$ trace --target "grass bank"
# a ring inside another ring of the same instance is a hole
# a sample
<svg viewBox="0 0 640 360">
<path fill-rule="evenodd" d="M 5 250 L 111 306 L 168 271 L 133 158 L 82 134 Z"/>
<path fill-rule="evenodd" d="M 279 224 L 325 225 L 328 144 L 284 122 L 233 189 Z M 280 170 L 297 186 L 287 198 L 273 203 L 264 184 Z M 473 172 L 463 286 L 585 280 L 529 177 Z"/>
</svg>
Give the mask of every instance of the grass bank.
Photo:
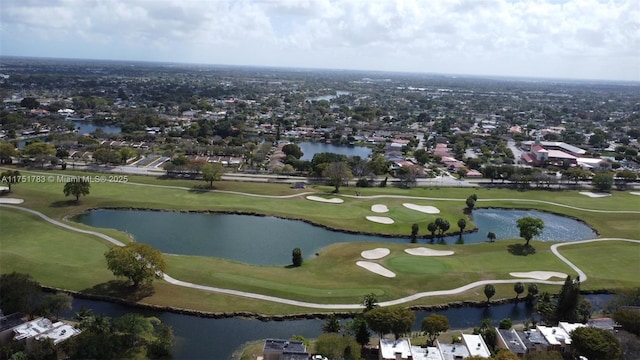
<svg viewBox="0 0 640 360">
<path fill-rule="evenodd" d="M 355 196 L 355 187 L 342 190 L 344 204 L 328 204 L 306 200 L 303 193 L 315 191 L 330 198 L 330 188 L 319 186 L 301 190 L 291 189 L 288 185 L 235 182 L 216 182 L 216 193 L 193 188 L 203 182 L 165 180 L 133 175 L 127 184 L 92 184 L 90 195 L 77 203 L 63 196 L 61 183 L 25 183 L 15 185 L 11 196 L 25 199 L 24 207 L 40 211 L 53 218 L 61 219 L 91 208 L 120 207 L 184 210 L 233 211 L 265 214 L 305 220 L 333 228 L 407 236 L 413 223 L 418 223 L 424 236 L 427 223 L 439 216 L 449 219 L 454 230 L 457 219 L 463 216 L 464 199 L 474 192 L 479 198 L 478 206 L 517 208 L 533 208 L 572 216 L 587 222 L 604 236 L 637 238 L 639 213 L 613 213 L 613 211 L 640 211 L 640 197 L 621 192 L 607 198 L 592 199 L 572 191 L 526 191 L 446 188 L 440 189 L 415 189 L 379 188 L 357 189 L 361 196 Z M 532 241 L 537 252 L 526 256 L 517 255 L 511 250 L 523 240 L 506 240 L 498 242 L 459 246 L 430 245 L 442 250 L 453 250 L 456 255 L 447 257 L 419 257 L 406 254 L 403 249 L 417 246 L 410 244 L 370 243 L 335 244 L 322 250 L 316 258 L 305 261 L 301 268 L 254 266 L 215 258 L 166 255 L 168 273 L 175 278 L 189 282 L 317 303 L 358 303 L 365 294 L 374 293 L 381 302 L 425 291 L 452 289 L 477 280 L 510 279 L 509 272 L 542 270 L 562 272 L 573 275 L 572 270 L 549 251 L 550 243 Z M 103 254 L 110 246 L 93 236 L 77 233 L 51 225 L 34 216 L 15 210 L 0 209 L 0 272 L 20 271 L 32 274 L 36 280 L 46 285 L 84 292 L 122 295 L 123 289 L 107 269 Z M 622 242 L 603 242 L 560 247 L 561 253 L 587 273 L 589 279 L 582 286 L 583 290 L 640 286 L 639 271 L 640 245 Z M 153 291 L 136 300 L 150 304 L 214 312 L 247 311 L 266 314 L 287 314 L 314 311 L 310 309 L 179 287 L 163 282 L 156 282 Z M 389 256 L 376 261 L 397 274 L 395 279 L 384 278 L 355 265 L 361 251 L 385 246 L 391 250 Z M 461 300 L 484 300 L 482 289 L 477 288 L 458 295 L 419 299 L 407 305 L 430 305 Z M 386 215 L 396 219 L 395 225 L 374 224 L 365 220 L 373 204 L 386 204 L 390 210 Z M 422 214 L 402 207 L 405 202 L 436 206 L 442 211 L 437 215 Z M 514 296 L 512 285 L 496 285 L 496 299 Z M 128 241 L 126 234 L 112 229 L 104 232 L 122 241 Z M 556 291 L 557 286 L 541 285 L 543 290 Z"/>
</svg>

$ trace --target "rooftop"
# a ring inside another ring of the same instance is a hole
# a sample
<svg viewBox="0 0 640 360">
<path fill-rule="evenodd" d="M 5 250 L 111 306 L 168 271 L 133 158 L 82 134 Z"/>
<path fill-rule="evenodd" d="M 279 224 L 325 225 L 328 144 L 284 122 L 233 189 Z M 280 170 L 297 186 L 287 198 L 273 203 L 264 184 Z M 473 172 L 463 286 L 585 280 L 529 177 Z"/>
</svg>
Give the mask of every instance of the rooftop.
<svg viewBox="0 0 640 360">
<path fill-rule="evenodd" d="M 444 344 L 438 343 L 438 347 L 439 347 L 442 353 L 444 360 L 452 360 L 458 358 L 464 358 L 470 356 L 469 352 L 464 344 Z"/>
<path fill-rule="evenodd" d="M 411 342 L 407 339 L 392 340 L 388 339 L 380 339 L 380 353 L 382 359 L 397 359 L 396 354 L 400 352 L 400 359 L 408 359 L 412 356 L 411 347 Z"/>
<path fill-rule="evenodd" d="M 500 329 L 496 329 L 499 335 L 507 346 L 510 351 L 515 354 L 521 354 L 526 352 L 526 348 L 522 341 L 518 335 L 515 330 L 511 329 L 512 330 Z"/>
<path fill-rule="evenodd" d="M 559 327 L 548 327 L 538 325 L 537 329 L 545 338 L 550 345 L 571 345 L 571 339 L 569 335 L 563 328 Z"/>
<path fill-rule="evenodd" d="M 435 347 L 429 347 L 425 348 L 417 346 L 411 346 L 412 356 L 412 360 L 444 360 L 443 356 L 439 349 Z"/>
<path fill-rule="evenodd" d="M 462 334 L 463 341 L 467 346 L 468 349 L 471 356 L 478 356 L 487 358 L 491 358 L 491 354 L 484 341 L 480 335 L 466 334 Z"/>
<path fill-rule="evenodd" d="M 286 340 L 282 339 L 265 339 L 264 351 L 279 351 L 289 353 L 306 353 L 306 347 L 303 342 L 299 341 Z"/>
<path fill-rule="evenodd" d="M 527 348 L 531 348 L 538 344 L 546 346 L 548 343 L 543 335 L 539 331 L 533 330 L 528 330 L 526 331 L 518 331 L 516 332 L 519 336 L 523 343 Z"/>
</svg>

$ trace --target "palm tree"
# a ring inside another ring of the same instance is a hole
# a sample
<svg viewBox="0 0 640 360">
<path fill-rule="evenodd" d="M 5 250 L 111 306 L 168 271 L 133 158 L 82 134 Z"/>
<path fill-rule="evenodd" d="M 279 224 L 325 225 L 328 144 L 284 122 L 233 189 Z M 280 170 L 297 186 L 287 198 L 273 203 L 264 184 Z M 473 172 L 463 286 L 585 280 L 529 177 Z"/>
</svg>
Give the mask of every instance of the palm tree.
<svg viewBox="0 0 640 360">
<path fill-rule="evenodd" d="M 486 284 L 484 288 L 484 293 L 487 298 L 487 306 L 488 306 L 490 302 L 490 298 L 495 295 L 495 290 L 496 292 L 494 285 L 490 284 Z"/>
<path fill-rule="evenodd" d="M 462 218 L 458 220 L 457 224 L 460 229 L 460 237 L 462 237 L 462 234 L 466 226 L 466 220 L 463 218 Z"/>
<path fill-rule="evenodd" d="M 514 290 L 516 293 L 516 302 L 518 299 L 519 295 L 523 293 L 525 289 L 525 287 L 523 283 L 522 282 L 518 282 L 514 284 Z"/>
<path fill-rule="evenodd" d="M 435 238 L 435 233 L 438 229 L 438 227 L 436 223 L 432 222 L 430 222 L 427 226 L 428 231 L 431 233 L 431 240 L 432 244 Z"/>
</svg>

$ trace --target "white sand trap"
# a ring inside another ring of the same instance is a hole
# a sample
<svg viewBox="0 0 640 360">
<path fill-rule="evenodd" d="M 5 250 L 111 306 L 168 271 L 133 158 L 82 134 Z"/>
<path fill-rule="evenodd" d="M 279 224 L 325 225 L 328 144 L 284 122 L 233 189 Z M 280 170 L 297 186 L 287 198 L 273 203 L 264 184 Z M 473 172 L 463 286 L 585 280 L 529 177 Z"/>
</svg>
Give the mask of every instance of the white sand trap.
<svg viewBox="0 0 640 360">
<path fill-rule="evenodd" d="M 376 274 L 386 277 L 391 278 L 393 278 L 397 275 L 391 271 L 385 268 L 381 265 L 376 263 L 365 261 L 359 261 L 355 264 L 366 269 Z"/>
<path fill-rule="evenodd" d="M 388 207 L 386 205 L 380 204 L 376 204 L 371 206 L 371 211 L 377 213 L 385 213 L 389 211 Z"/>
<path fill-rule="evenodd" d="M 434 250 L 429 248 L 423 247 L 418 247 L 420 248 L 415 248 L 405 249 L 404 251 L 409 254 L 411 255 L 422 256 L 446 256 L 453 255 L 455 251 Z"/>
<path fill-rule="evenodd" d="M 331 199 L 324 198 L 317 196 L 307 196 L 306 199 L 314 201 L 329 203 L 333 203 L 337 204 L 345 202 L 343 201 L 345 200 L 338 198 L 329 198 Z"/>
<path fill-rule="evenodd" d="M 394 220 L 388 217 L 372 216 L 366 216 L 366 219 L 373 222 L 384 224 L 393 224 L 394 222 Z"/>
<path fill-rule="evenodd" d="M 1 198 L 0 196 L 0 203 L 5 204 L 20 204 L 24 202 L 24 200 L 23 199 L 13 198 Z"/>
<path fill-rule="evenodd" d="M 510 275 L 516 277 L 527 278 L 531 278 L 541 280 L 547 280 L 552 277 L 556 277 L 566 279 L 567 274 L 559 272 L 547 271 L 533 271 L 529 272 L 511 272 Z"/>
<path fill-rule="evenodd" d="M 380 259 L 386 256 L 391 252 L 388 248 L 378 248 L 370 250 L 363 251 L 362 250 L 361 255 L 363 258 L 372 260 L 375 259 Z"/>
<path fill-rule="evenodd" d="M 611 196 L 611 194 L 603 193 L 584 192 L 579 192 L 579 194 L 587 196 L 591 198 L 598 198 Z"/>
<path fill-rule="evenodd" d="M 409 209 L 429 214 L 436 214 L 441 213 L 439 209 L 433 206 L 422 206 L 410 203 L 403 203 L 403 206 Z"/>
<path fill-rule="evenodd" d="M 630 194 L 635 195 L 639 195 L 640 197 L 640 192 L 630 192 Z"/>
</svg>

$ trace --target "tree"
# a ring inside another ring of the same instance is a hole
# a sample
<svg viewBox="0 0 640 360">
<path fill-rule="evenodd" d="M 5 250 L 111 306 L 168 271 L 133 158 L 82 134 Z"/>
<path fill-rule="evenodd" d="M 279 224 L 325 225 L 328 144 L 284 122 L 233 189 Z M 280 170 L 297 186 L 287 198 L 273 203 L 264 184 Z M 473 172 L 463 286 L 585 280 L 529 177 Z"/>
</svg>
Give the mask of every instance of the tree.
<svg viewBox="0 0 640 360">
<path fill-rule="evenodd" d="M 149 283 L 155 278 L 161 279 L 166 268 L 166 264 L 164 260 L 161 252 L 146 244 L 132 242 L 122 247 L 117 246 L 112 248 L 105 253 L 108 269 L 112 271 L 114 275 L 126 277 L 133 282 L 134 287 L 138 287 L 140 284 Z"/>
<path fill-rule="evenodd" d="M 136 155 L 135 151 L 132 149 L 128 147 L 124 147 L 118 150 L 118 154 L 120 158 L 122 164 L 126 164 L 128 160 Z"/>
<path fill-rule="evenodd" d="M 520 218 L 517 222 L 517 226 L 520 231 L 520 237 L 525 238 L 526 242 L 525 246 L 529 246 L 529 242 L 533 237 L 541 234 L 544 227 L 544 223 L 542 219 L 531 217 Z"/>
<path fill-rule="evenodd" d="M 346 327 L 348 332 L 353 336 L 354 336 L 358 344 L 362 347 L 366 346 L 369 343 L 371 334 L 368 330 L 367 323 L 362 315 L 356 315 L 352 321 L 348 322 Z"/>
<path fill-rule="evenodd" d="M 472 212 L 475 206 L 476 200 L 471 196 L 469 196 L 466 200 L 466 205 L 469 212 Z"/>
<path fill-rule="evenodd" d="M 12 164 L 12 157 L 16 156 L 16 152 L 15 147 L 12 143 L 8 142 L 1 142 L 0 145 L 0 164 Z"/>
<path fill-rule="evenodd" d="M 364 312 L 370 311 L 371 310 L 377 307 L 377 298 L 375 294 L 371 293 L 364 296 L 362 303 L 364 306 Z"/>
<path fill-rule="evenodd" d="M 431 314 L 430 316 L 426 317 L 422 320 L 421 329 L 425 334 L 428 338 L 428 346 L 432 346 L 437 338 L 442 333 L 447 331 L 450 327 L 447 317 L 443 315 Z"/>
<path fill-rule="evenodd" d="M 457 175 L 458 175 L 460 180 L 462 180 L 467 175 L 468 171 L 469 170 L 464 167 L 462 167 L 457 170 Z"/>
<path fill-rule="evenodd" d="M 460 218 L 457 223 L 457 224 L 460 229 L 460 237 L 462 237 L 462 234 L 466 226 L 466 220 L 464 218 Z"/>
<path fill-rule="evenodd" d="M 490 284 L 486 284 L 484 288 L 484 293 L 487 298 L 487 305 L 489 304 L 490 300 L 490 298 L 494 296 L 495 294 L 496 289 L 495 289 L 494 285 Z"/>
<path fill-rule="evenodd" d="M 297 159 L 300 159 L 304 154 L 298 145 L 296 144 L 291 143 L 291 144 L 284 145 L 282 149 L 283 153 L 287 156 L 292 156 Z"/>
<path fill-rule="evenodd" d="M 435 221 L 436 224 L 439 230 L 439 235 L 441 239 L 443 238 L 445 233 L 450 227 L 450 223 L 446 220 L 442 218 L 437 218 Z"/>
<path fill-rule="evenodd" d="M 438 229 L 438 227 L 436 223 L 434 222 L 430 222 L 427 226 L 428 231 L 431 233 L 431 239 L 432 243 L 435 237 L 435 233 Z"/>
<path fill-rule="evenodd" d="M 26 97 L 21 100 L 20 105 L 22 107 L 24 107 L 28 109 L 37 109 L 40 105 L 36 98 L 30 97 Z"/>
<path fill-rule="evenodd" d="M 90 191 L 90 183 L 81 178 L 80 178 L 67 182 L 65 185 L 63 191 L 66 197 L 67 196 L 71 195 L 75 196 L 77 202 L 79 201 L 79 197 L 85 195 L 83 196 L 89 195 Z"/>
<path fill-rule="evenodd" d="M 395 172 L 397 176 L 400 180 L 402 185 L 407 188 L 411 187 L 416 185 L 416 180 L 419 174 L 422 174 L 423 168 L 417 165 L 413 165 L 409 166 L 403 166 Z"/>
<path fill-rule="evenodd" d="M 378 334 L 379 337 L 382 337 L 387 334 L 391 332 L 391 325 L 389 320 L 391 316 L 389 308 L 385 307 L 376 307 L 364 313 L 364 318 L 372 331 Z"/>
<path fill-rule="evenodd" d="M 213 182 L 220 180 L 224 171 L 224 166 L 220 163 L 211 163 L 207 162 L 201 169 L 203 178 L 206 181 L 210 183 L 210 187 L 213 188 Z"/>
<path fill-rule="evenodd" d="M 335 314 L 330 314 L 325 321 L 325 322 L 322 327 L 322 331 L 325 333 L 339 333 L 341 329 L 341 327 L 340 322 L 338 318 Z"/>
<path fill-rule="evenodd" d="M 302 265 L 303 261 L 303 257 L 302 250 L 299 248 L 294 248 L 292 252 L 292 262 L 294 267 L 298 267 Z"/>
<path fill-rule="evenodd" d="M 315 343 L 316 353 L 320 354 L 325 357 L 332 359 L 357 360 L 361 359 L 360 350 L 360 345 L 350 336 L 345 336 L 335 333 L 326 333 L 319 335 Z"/>
<path fill-rule="evenodd" d="M 505 318 L 499 321 L 499 329 L 503 329 L 507 330 L 511 329 L 513 325 L 513 321 L 509 318 Z"/>
<path fill-rule="evenodd" d="M 615 336 L 609 331 L 593 327 L 588 327 L 580 327 L 571 332 L 571 341 L 574 351 L 577 356 L 583 356 L 591 360 L 611 360 L 620 359 L 622 354 L 619 343 Z"/>
<path fill-rule="evenodd" d="M 487 237 L 489 241 L 490 242 L 494 242 L 496 239 L 496 234 L 493 232 L 488 232 Z"/>
<path fill-rule="evenodd" d="M 539 291 L 537 284 L 533 283 L 532 283 L 528 285 L 527 290 L 527 301 L 528 303 L 532 303 L 536 296 L 538 295 Z"/>
<path fill-rule="evenodd" d="M 19 183 L 19 180 L 21 175 L 19 171 L 15 170 L 6 170 L 0 174 L 0 183 L 7 183 L 9 190 L 11 192 L 12 184 L 17 183 Z"/>
<path fill-rule="evenodd" d="M 619 308 L 614 312 L 612 317 L 617 323 L 621 325 L 622 329 L 637 336 L 640 336 L 640 311 L 635 310 L 627 308 Z"/>
<path fill-rule="evenodd" d="M 566 279 L 557 298 L 554 315 L 555 317 L 555 321 L 563 321 L 574 322 L 578 321 L 579 316 L 578 313 L 578 306 L 579 306 L 581 297 L 580 292 L 580 284 L 579 279 L 573 280 L 569 274 Z"/>
<path fill-rule="evenodd" d="M 18 312 L 30 315 L 36 311 L 39 305 L 42 294 L 39 283 L 32 279 L 31 275 L 14 272 L 0 275 L 0 308 L 6 314 Z"/>
<path fill-rule="evenodd" d="M 391 331 L 394 335 L 396 339 L 398 339 L 411 331 L 411 328 L 415 320 L 415 313 L 409 309 L 403 308 L 395 308 L 390 312 L 391 316 L 390 321 Z"/>
<path fill-rule="evenodd" d="M 495 360 L 519 360 L 520 358 L 516 355 L 510 351 L 505 349 L 501 349 L 500 348 L 493 358 Z"/>
<path fill-rule="evenodd" d="M 22 150 L 22 154 L 30 158 L 32 158 L 35 163 L 44 166 L 45 162 L 49 161 L 49 159 L 55 155 L 56 151 L 55 147 L 51 144 L 45 143 L 38 141 L 34 141 L 26 146 Z"/>
<path fill-rule="evenodd" d="M 108 148 L 99 148 L 93 152 L 92 156 L 94 160 L 101 164 L 121 164 L 121 156 L 119 153 Z"/>
<path fill-rule="evenodd" d="M 329 185 L 334 186 L 335 190 L 333 191 L 338 194 L 340 186 L 347 182 L 352 176 L 351 172 L 346 162 L 342 161 L 338 162 L 332 162 L 327 165 L 323 172 L 324 177 L 328 178 Z"/>
<path fill-rule="evenodd" d="M 169 358 L 173 340 L 172 328 L 164 324 L 156 317 L 143 317 L 142 315 L 129 313 L 114 319 L 107 318 L 101 315 L 87 315 L 80 324 L 81 333 L 68 340 L 62 345 L 65 352 L 73 359 L 97 359 L 146 358 L 154 359 Z"/>
<path fill-rule="evenodd" d="M 55 319 L 59 319 L 59 313 L 72 309 L 72 296 L 68 294 L 60 292 L 61 293 L 47 294 L 43 299 L 42 311 L 47 314 L 55 315 Z"/>
<path fill-rule="evenodd" d="M 613 185 L 614 179 L 613 174 L 608 172 L 597 172 L 593 177 L 592 184 L 597 191 L 602 192 L 606 192 L 610 191 Z"/>
<path fill-rule="evenodd" d="M 430 159 L 430 156 L 428 152 L 424 149 L 419 149 L 414 152 L 414 156 L 417 162 L 422 165 L 426 164 Z"/>
<path fill-rule="evenodd" d="M 419 232 L 419 225 L 415 223 L 413 225 L 412 223 L 411 236 L 411 241 L 412 243 L 416 243 L 417 241 L 417 236 Z"/>
<path fill-rule="evenodd" d="M 518 282 L 514 284 L 514 290 L 516 293 L 516 302 L 522 292 L 524 292 L 525 288 L 524 284 L 522 282 Z"/>
</svg>

